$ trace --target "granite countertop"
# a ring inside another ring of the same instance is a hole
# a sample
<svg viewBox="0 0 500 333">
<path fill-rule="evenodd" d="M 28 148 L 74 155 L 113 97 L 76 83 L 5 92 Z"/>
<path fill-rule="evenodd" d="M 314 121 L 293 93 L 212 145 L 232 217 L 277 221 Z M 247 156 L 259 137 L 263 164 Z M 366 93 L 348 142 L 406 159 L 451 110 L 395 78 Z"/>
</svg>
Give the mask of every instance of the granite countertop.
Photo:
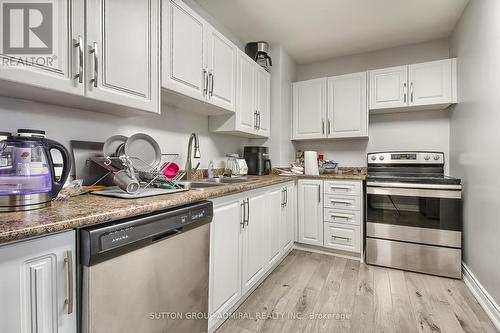
<svg viewBox="0 0 500 333">
<path fill-rule="evenodd" d="M 89 194 L 85 194 L 60 201 L 54 201 L 50 207 L 36 210 L 22 212 L 0 213 L 0 244 L 16 241 L 29 238 L 95 224 L 107 222 L 145 214 L 178 206 L 231 194 L 295 180 L 298 177 L 290 177 L 274 175 L 266 176 L 246 176 L 253 181 L 243 183 L 207 188 L 202 191 L 196 190 L 136 199 L 121 199 Z M 362 176 L 350 175 L 345 173 L 341 175 L 323 175 L 318 178 L 331 179 L 346 179 L 363 180 Z M 316 178 L 313 176 L 299 176 L 299 178 Z"/>
</svg>

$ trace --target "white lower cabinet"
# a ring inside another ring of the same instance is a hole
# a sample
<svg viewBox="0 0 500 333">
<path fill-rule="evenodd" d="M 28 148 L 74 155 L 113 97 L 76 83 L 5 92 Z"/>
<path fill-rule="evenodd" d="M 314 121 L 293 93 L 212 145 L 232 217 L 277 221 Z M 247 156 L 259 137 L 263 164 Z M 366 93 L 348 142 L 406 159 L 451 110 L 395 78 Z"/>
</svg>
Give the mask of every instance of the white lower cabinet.
<svg viewBox="0 0 500 333">
<path fill-rule="evenodd" d="M 323 180 L 315 180 L 305 179 L 298 181 L 298 242 L 305 244 L 320 246 L 323 246 Z"/>
<path fill-rule="evenodd" d="M 242 276 L 243 280 L 242 286 L 243 294 L 252 288 L 259 279 L 264 275 L 267 264 L 266 252 L 268 235 L 267 233 L 268 221 L 268 212 L 265 208 L 267 204 L 267 198 L 266 193 L 260 193 L 249 196 L 247 199 L 245 217 L 246 223 L 242 231 L 243 237 L 242 244 L 243 248 L 242 259 Z"/>
<path fill-rule="evenodd" d="M 214 206 L 214 216 L 211 227 L 209 302 L 209 332 L 215 331 L 244 297 L 249 294 L 292 248 L 294 241 L 295 213 L 294 181 L 213 200 Z"/>
<path fill-rule="evenodd" d="M 70 231 L 62 233 L 0 247 L 0 332 L 73 333 L 77 333 L 76 312 L 75 247 L 75 231 Z"/>
<path fill-rule="evenodd" d="M 239 198 L 235 198 L 219 204 L 214 204 L 214 216 L 211 226 L 211 231 L 210 274 L 210 289 L 209 312 L 214 316 L 209 323 L 209 327 L 216 321 L 216 317 L 229 311 L 241 297 L 241 233 L 242 229 L 240 223 L 237 222 L 242 220 L 242 200 Z"/>
<path fill-rule="evenodd" d="M 345 180 L 322 180 L 300 179 L 298 183 L 298 242 L 300 243 L 338 250 L 360 255 L 361 260 L 363 260 L 363 230 L 362 226 L 363 208 L 363 185 L 361 181 Z"/>
</svg>

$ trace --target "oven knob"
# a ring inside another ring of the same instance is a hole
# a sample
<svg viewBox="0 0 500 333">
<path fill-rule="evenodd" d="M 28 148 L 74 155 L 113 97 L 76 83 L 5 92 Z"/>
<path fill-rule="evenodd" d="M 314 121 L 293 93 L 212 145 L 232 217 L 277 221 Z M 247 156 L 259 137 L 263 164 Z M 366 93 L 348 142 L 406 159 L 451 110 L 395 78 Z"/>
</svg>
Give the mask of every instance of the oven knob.
<svg viewBox="0 0 500 333">
<path fill-rule="evenodd" d="M 385 158 L 382 154 L 379 158 L 382 162 Z"/>
<path fill-rule="evenodd" d="M 424 158 L 426 160 L 430 160 L 430 155 L 425 155 Z"/>
<path fill-rule="evenodd" d="M 436 160 L 436 161 L 440 159 L 440 155 L 434 155 L 434 160 Z"/>
<path fill-rule="evenodd" d="M 374 155 L 372 155 L 371 158 L 372 161 L 375 161 L 376 160 L 376 156 Z"/>
</svg>

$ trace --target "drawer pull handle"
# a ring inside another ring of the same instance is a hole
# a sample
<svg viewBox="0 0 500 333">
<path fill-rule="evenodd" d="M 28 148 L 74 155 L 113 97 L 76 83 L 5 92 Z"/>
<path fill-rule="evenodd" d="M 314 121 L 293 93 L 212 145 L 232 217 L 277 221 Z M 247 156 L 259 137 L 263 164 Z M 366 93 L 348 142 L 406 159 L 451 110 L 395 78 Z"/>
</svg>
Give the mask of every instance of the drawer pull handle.
<svg viewBox="0 0 500 333">
<path fill-rule="evenodd" d="M 332 236 L 332 239 L 335 240 L 339 240 L 347 242 L 351 242 L 351 238 L 345 237 L 336 236 Z"/>
<path fill-rule="evenodd" d="M 347 216 L 337 215 L 331 214 L 331 218 L 334 219 L 340 218 L 347 221 L 352 219 L 352 217 Z"/>
<path fill-rule="evenodd" d="M 342 204 L 347 205 L 351 205 L 353 204 L 353 200 L 342 200 L 336 199 L 332 199 L 329 201 L 333 204 L 339 203 Z"/>
</svg>

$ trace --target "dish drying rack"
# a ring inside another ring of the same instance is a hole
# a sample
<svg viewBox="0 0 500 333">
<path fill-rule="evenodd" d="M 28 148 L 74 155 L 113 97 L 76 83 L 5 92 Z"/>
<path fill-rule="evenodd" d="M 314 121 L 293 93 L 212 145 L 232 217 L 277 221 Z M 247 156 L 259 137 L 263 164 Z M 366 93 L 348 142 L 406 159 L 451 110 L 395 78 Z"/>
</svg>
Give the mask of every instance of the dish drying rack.
<svg viewBox="0 0 500 333">
<path fill-rule="evenodd" d="M 119 156 L 91 157 L 90 160 L 103 168 L 108 172 L 92 184 L 92 186 L 97 185 L 110 174 L 114 174 L 122 170 L 128 170 L 133 176 L 138 178 L 139 183 L 141 186 L 136 194 L 139 194 L 149 188 L 156 187 L 160 187 L 165 184 L 175 189 L 184 189 L 178 182 L 185 176 L 185 171 L 179 171 L 175 177 L 170 179 L 163 175 L 163 171 L 176 161 L 177 161 L 180 155 L 172 153 L 161 154 L 162 160 L 158 167 L 153 167 L 148 163 L 137 157 L 132 157 L 124 155 Z"/>
</svg>

